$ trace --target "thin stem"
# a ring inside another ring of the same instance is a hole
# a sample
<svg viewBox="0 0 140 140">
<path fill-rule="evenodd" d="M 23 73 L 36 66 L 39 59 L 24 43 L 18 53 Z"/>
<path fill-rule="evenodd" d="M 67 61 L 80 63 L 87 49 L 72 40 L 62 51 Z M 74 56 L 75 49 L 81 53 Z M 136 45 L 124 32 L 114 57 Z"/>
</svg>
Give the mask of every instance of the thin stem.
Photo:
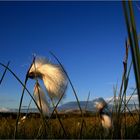
<svg viewBox="0 0 140 140">
<path fill-rule="evenodd" d="M 63 66 L 56 56 L 51 52 L 50 51 L 51 54 L 58 62 L 66 75 L 69 81 L 75 96 L 80 110 L 81 112 L 82 117 L 83 115 L 82 111 L 79 100 L 74 87 L 70 79 L 70 78 L 65 70 Z"/>
<path fill-rule="evenodd" d="M 10 60 L 7 64 L 7 67 L 6 67 L 4 72 L 0 81 L 0 86 L 2 82 L 7 70 L 8 65 L 9 67 L 10 62 Z"/>
</svg>

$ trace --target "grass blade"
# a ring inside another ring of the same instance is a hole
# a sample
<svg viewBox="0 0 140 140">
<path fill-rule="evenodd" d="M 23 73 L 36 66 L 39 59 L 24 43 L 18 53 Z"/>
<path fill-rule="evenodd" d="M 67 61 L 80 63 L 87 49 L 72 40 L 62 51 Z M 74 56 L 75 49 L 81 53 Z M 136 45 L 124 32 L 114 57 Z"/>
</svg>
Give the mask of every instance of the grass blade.
<svg viewBox="0 0 140 140">
<path fill-rule="evenodd" d="M 129 15 L 127 11 L 126 2 L 124 1 L 122 2 L 123 6 L 124 13 L 126 24 L 127 30 L 129 38 L 131 51 L 132 58 L 134 71 L 136 84 L 138 97 L 139 101 L 139 109 L 140 107 L 140 58 L 139 54 L 138 39 L 136 31 L 136 26 L 134 20 L 135 22 L 134 17 L 132 5 L 132 2 L 130 1 L 128 1 L 129 13 Z M 131 29 L 132 27 L 132 35 L 131 32 L 130 27 Z M 130 18 L 130 23 L 129 20 L 129 16 Z M 133 26 L 130 26 L 131 25 Z"/>
<path fill-rule="evenodd" d="M 82 109 L 77 95 L 77 94 L 75 89 L 73 85 L 69 76 L 61 63 L 57 57 L 51 52 L 50 53 L 57 61 L 66 75 L 71 86 L 74 94 L 76 98 L 77 103 L 81 113 L 82 120 L 81 119 L 81 123 L 84 118 L 83 117 L 83 115 Z M 81 135 L 80 133 L 80 137 L 81 139 Z"/>
<path fill-rule="evenodd" d="M 6 67 L 4 72 L 0 80 L 0 86 L 2 82 L 7 70 L 8 65 L 9 67 L 10 62 L 10 60 L 7 64 L 7 67 Z"/>
<path fill-rule="evenodd" d="M 70 79 L 70 78 L 67 73 L 63 66 L 57 57 L 51 52 L 50 53 L 57 61 L 60 65 L 67 77 L 71 86 L 77 101 L 79 108 L 81 112 L 82 117 L 83 115 L 82 110 L 80 104 L 77 94 L 73 85 Z"/>
</svg>

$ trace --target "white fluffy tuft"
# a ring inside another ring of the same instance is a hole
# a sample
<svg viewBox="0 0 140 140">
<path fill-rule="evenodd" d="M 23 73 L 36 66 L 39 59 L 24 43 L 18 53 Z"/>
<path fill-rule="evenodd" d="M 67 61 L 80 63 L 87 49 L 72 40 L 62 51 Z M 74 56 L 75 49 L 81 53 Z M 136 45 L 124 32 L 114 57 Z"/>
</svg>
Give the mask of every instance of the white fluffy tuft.
<svg viewBox="0 0 140 140">
<path fill-rule="evenodd" d="M 102 98 L 98 98 L 96 102 L 95 103 L 97 109 L 100 110 L 107 106 L 107 105 L 106 101 Z"/>
<path fill-rule="evenodd" d="M 102 125 L 103 127 L 106 131 L 106 135 L 108 135 L 110 130 L 111 130 L 112 127 L 113 129 L 113 125 L 111 115 L 109 110 L 108 109 L 106 101 L 102 98 L 98 98 L 96 102 L 95 103 L 96 107 L 100 114 L 101 120 Z"/>
<path fill-rule="evenodd" d="M 101 119 L 102 125 L 103 127 L 107 129 L 113 128 L 112 127 L 112 121 L 110 116 L 106 115 L 102 115 L 102 121 Z"/>
<path fill-rule="evenodd" d="M 47 116 L 49 115 L 49 105 L 46 98 L 45 94 L 41 88 L 39 84 L 40 83 L 36 83 L 34 89 L 34 97 L 36 101 L 38 106 L 39 106 L 40 109 L 42 109 L 43 114 Z"/>
<path fill-rule="evenodd" d="M 105 114 L 103 116 L 102 114 L 102 119 L 101 120 L 102 126 L 104 129 L 104 136 L 106 136 L 110 135 L 111 130 L 113 129 L 113 125 L 111 117 Z"/>
<path fill-rule="evenodd" d="M 48 93 L 51 98 L 57 99 L 61 97 L 61 96 L 66 90 L 68 82 L 67 83 L 67 78 L 61 67 L 58 65 L 50 63 L 47 59 L 41 58 L 39 58 L 35 60 L 35 65 L 33 64 L 29 72 L 29 74 L 32 73 L 36 73 L 35 75 L 43 80 L 45 86 Z"/>
</svg>

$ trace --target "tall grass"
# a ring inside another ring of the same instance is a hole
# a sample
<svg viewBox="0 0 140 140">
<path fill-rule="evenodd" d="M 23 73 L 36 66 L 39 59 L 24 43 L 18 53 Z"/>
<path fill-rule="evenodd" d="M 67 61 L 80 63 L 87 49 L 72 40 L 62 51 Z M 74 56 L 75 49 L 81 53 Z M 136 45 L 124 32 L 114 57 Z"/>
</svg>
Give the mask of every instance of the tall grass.
<svg viewBox="0 0 140 140">
<path fill-rule="evenodd" d="M 134 71 L 136 84 L 138 97 L 139 103 L 139 109 L 140 107 L 140 53 L 139 48 L 138 37 L 135 21 L 133 9 L 132 1 L 128 1 L 128 2 L 123 1 L 122 4 L 123 2 L 123 7 L 124 13 L 126 24 L 128 35 L 130 43 L 130 46 L 132 58 Z"/>
<path fill-rule="evenodd" d="M 133 64 L 134 73 L 135 77 L 135 80 L 137 92 L 139 104 L 139 108 L 138 112 L 139 116 L 139 122 L 137 126 L 138 131 L 140 131 L 140 59 L 139 42 L 139 37 L 137 31 L 134 14 L 133 5 L 132 1 L 123 1 L 122 4 L 123 4 L 123 8 L 125 20 L 128 34 L 130 45 L 131 53 Z"/>
<path fill-rule="evenodd" d="M 114 86 L 114 108 L 115 114 L 113 113 L 114 128 L 113 133 L 113 138 L 126 138 L 128 134 L 126 127 L 127 127 L 127 122 L 126 120 L 128 112 L 129 112 L 130 115 L 135 123 L 136 124 L 137 124 L 137 120 L 135 119 L 134 115 L 130 110 L 128 107 L 128 104 L 130 100 L 134 94 L 136 89 L 135 88 L 129 99 L 126 99 L 127 95 L 127 91 L 129 82 L 129 78 L 132 65 L 132 62 L 131 62 L 128 67 L 128 60 L 129 48 L 129 44 L 127 40 L 126 39 L 125 46 L 125 54 L 123 64 L 123 70 L 121 83 L 119 91 L 118 90 L 118 86 L 117 84 L 115 88 Z M 124 122 L 122 126 L 123 117 L 122 119 L 122 114 L 124 114 Z"/>
</svg>

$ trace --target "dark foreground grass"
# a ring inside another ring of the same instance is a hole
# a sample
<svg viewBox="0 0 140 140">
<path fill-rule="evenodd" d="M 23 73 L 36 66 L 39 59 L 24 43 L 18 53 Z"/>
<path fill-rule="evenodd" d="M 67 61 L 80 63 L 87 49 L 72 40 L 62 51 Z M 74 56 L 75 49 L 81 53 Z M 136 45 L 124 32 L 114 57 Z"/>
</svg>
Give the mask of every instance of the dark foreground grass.
<svg viewBox="0 0 140 140">
<path fill-rule="evenodd" d="M 40 117 L 36 117 L 36 115 L 32 116 L 29 116 L 23 123 L 19 124 L 17 138 L 24 139 L 28 138 L 29 139 L 33 139 L 37 138 L 42 139 L 42 138 L 49 139 L 61 139 L 66 138 L 64 134 L 61 126 L 57 119 L 57 118 L 50 119 L 49 124 L 48 122 L 49 128 L 48 130 L 47 128 L 47 134 L 44 130 L 42 126 L 41 128 L 42 119 Z M 92 116 L 84 117 L 84 122 L 82 134 L 82 138 L 85 139 L 102 139 L 106 138 L 110 139 L 114 139 L 115 133 L 114 135 L 115 131 L 116 128 L 112 129 L 110 134 L 107 136 L 105 136 L 106 134 L 104 130 L 101 126 L 100 121 L 98 115 L 90 115 Z M 121 115 L 122 119 L 121 131 L 121 135 L 120 139 L 129 138 L 140 138 L 137 124 L 134 120 L 130 114 L 125 115 L 123 114 Z M 80 128 L 81 118 L 82 117 L 73 115 L 65 117 L 66 116 L 61 117 L 61 121 L 62 121 L 67 134 L 67 138 L 74 139 L 78 139 L 79 137 L 81 126 Z M 2 117 L 1 115 L 0 122 L 0 139 L 10 139 L 14 137 L 14 129 L 16 121 L 17 120 L 11 117 Z M 138 120 L 138 114 L 133 113 L 133 117 L 135 117 L 135 120 Z M 126 120 L 127 123 L 126 127 L 123 127 Z"/>
</svg>

